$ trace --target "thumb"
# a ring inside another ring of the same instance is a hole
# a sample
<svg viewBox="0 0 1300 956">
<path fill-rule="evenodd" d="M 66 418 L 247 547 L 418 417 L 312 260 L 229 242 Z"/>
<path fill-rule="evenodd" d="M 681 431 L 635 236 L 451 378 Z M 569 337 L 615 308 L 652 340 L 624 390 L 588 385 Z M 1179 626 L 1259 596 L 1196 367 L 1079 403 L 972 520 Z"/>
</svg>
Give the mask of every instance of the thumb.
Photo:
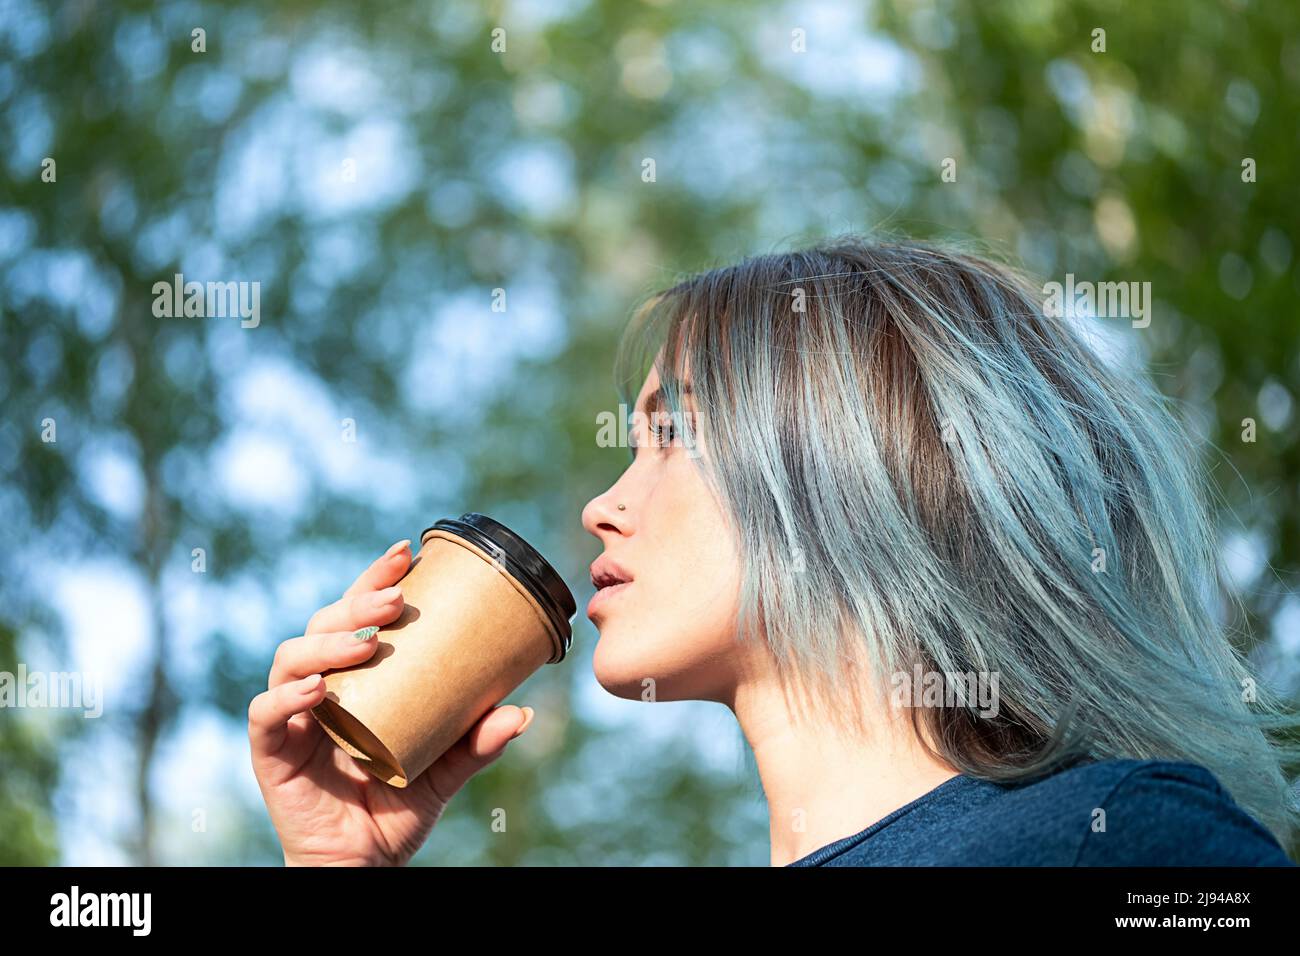
<svg viewBox="0 0 1300 956">
<path fill-rule="evenodd" d="M 425 775 L 437 795 L 448 801 L 470 778 L 500 757 L 509 742 L 522 734 L 532 721 L 534 714 L 533 708 L 508 705 L 493 708 L 488 712 L 440 758 L 429 769 Z"/>
<path fill-rule="evenodd" d="M 510 739 L 514 739 L 522 735 L 532 722 L 535 715 L 534 709 L 530 706 L 526 706 L 522 708 L 524 718 Z"/>
</svg>

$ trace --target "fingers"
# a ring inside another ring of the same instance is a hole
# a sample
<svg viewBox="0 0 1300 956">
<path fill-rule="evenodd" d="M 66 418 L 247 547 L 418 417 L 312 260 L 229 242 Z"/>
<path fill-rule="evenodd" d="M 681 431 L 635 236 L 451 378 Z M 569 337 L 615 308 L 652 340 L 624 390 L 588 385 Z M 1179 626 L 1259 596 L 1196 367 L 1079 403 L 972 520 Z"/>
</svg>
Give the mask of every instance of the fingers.
<svg viewBox="0 0 1300 956">
<path fill-rule="evenodd" d="M 312 635 L 328 631 L 352 631 L 363 627 L 390 623 L 400 615 L 403 605 L 401 591 L 396 585 L 409 568 L 412 560 L 409 538 L 394 544 L 379 558 L 374 561 L 347 589 L 339 600 L 317 611 L 308 623 L 305 634 Z"/>
<path fill-rule="evenodd" d="M 500 757 L 508 743 L 523 733 L 531 723 L 535 714 L 533 708 L 509 705 L 492 709 L 423 775 L 439 801 L 445 804 L 470 778 Z"/>
<path fill-rule="evenodd" d="M 283 745 L 288 721 L 297 714 L 304 712 L 320 703 L 325 697 L 325 681 L 318 673 L 300 680 L 284 683 L 254 697 L 249 707 L 248 720 L 250 743 L 254 758 L 272 755 Z"/>
<path fill-rule="evenodd" d="M 386 624 L 398 619 L 404 606 L 404 600 L 399 586 L 391 586 L 379 591 L 364 592 L 346 596 L 316 612 L 312 617 L 305 631 L 306 636 L 318 635 L 326 632 L 351 631 L 368 626 Z"/>
<path fill-rule="evenodd" d="M 281 643 L 276 651 L 268 679 L 268 689 L 330 670 L 355 665 L 371 657 L 378 645 L 376 626 L 372 625 L 353 631 L 324 633 L 292 638 Z"/>
<path fill-rule="evenodd" d="M 412 558 L 409 539 L 405 539 L 394 544 L 379 558 L 374 561 L 353 583 L 344 593 L 345 598 L 364 592 L 381 590 L 397 583 L 408 569 Z"/>
</svg>

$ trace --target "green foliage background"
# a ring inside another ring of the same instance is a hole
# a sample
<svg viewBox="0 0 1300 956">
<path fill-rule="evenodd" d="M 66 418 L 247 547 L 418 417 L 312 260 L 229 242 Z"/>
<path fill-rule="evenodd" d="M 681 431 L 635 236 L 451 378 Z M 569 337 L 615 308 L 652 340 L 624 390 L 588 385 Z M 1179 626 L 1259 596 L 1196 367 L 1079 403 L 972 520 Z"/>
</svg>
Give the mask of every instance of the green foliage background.
<svg viewBox="0 0 1300 956">
<path fill-rule="evenodd" d="M 1293 688 L 1299 628 L 1300 474 L 1295 157 L 1300 106 L 1300 6 L 1278 2 L 892 2 L 872 4 L 662 3 L 283 3 L 8 2 L 0 6 L 0 319 L 4 323 L 0 459 L 7 547 L 0 549 L 0 670 L 39 659 L 70 670 L 77 642 L 122 642 L 121 669 L 131 689 L 95 721 L 0 710 L 0 864 L 88 860 L 75 818 L 85 801 L 117 808 L 98 857 L 138 862 L 277 862 L 277 846 L 236 747 L 210 754 L 230 786 L 196 793 L 160 770 L 167 753 L 208 746 L 195 727 L 217 724 L 236 743 L 273 651 L 381 549 L 444 515 L 479 509 L 517 526 L 563 568 L 582 606 L 590 593 L 583 570 L 599 550 L 577 515 L 625 466 L 625 452 L 596 446 L 596 415 L 617 408 L 609 370 L 619 330 L 639 296 L 679 274 L 837 231 L 879 229 L 976 243 L 1049 277 L 1150 281 L 1156 300 L 1150 329 L 1117 328 L 1196 423 L 1221 490 L 1225 549 L 1245 615 L 1225 606 L 1232 632 L 1271 678 Z M 766 863 L 768 826 L 753 764 L 726 712 L 707 704 L 660 705 L 672 721 L 633 702 L 593 703 L 592 628 L 579 612 L 573 658 L 540 673 L 510 699 L 538 708 L 536 727 L 461 795 L 418 863 Z M 154 317 L 152 284 L 179 271 L 188 279 L 261 282 L 261 325 L 242 331 L 235 320 Z M 51 584 L 70 568 L 117 568 L 146 608 L 143 634 L 104 620 L 94 633 L 68 634 L 66 594 Z M 222 479 L 221 455 L 251 430 L 302 473 L 291 508 L 273 509 Z M 260 408 L 232 399 L 250 368 L 280 370 L 285 384 Z M 354 419 L 355 446 L 295 428 L 300 415 Z M 96 751 L 111 752 L 117 772 L 100 781 L 83 769 Z M 270 607 L 262 628 L 240 626 L 244 606 Z M 487 831 L 497 807 L 511 817 L 506 834 Z M 507 289 L 507 313 L 490 310 L 494 288 Z M 203 577 L 190 570 L 195 546 L 209 557 Z M 1244 418 L 1259 421 L 1257 441 L 1242 441 Z M 42 442 L 43 420 L 57 421 L 58 442 Z M 57 181 L 42 181 L 44 158 L 57 161 Z M 956 159 L 957 182 L 940 179 L 947 158 Z"/>
</svg>

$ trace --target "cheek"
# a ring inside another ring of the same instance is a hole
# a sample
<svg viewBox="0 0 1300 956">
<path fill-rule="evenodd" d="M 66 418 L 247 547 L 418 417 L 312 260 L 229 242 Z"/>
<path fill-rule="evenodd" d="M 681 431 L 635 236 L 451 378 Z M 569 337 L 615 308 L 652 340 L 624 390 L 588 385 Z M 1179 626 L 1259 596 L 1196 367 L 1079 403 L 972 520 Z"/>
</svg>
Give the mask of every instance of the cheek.
<svg viewBox="0 0 1300 956">
<path fill-rule="evenodd" d="M 652 586 L 643 597 L 654 602 L 655 610 L 667 630 L 695 635 L 702 639 L 727 627 L 734 618 L 739 586 L 739 563 L 729 528 L 720 507 L 699 477 L 692 472 L 673 476 L 674 480 L 662 486 L 653 513 L 664 518 L 656 522 Z"/>
<path fill-rule="evenodd" d="M 654 678 L 659 699 L 720 699 L 740 668 L 734 637 L 740 570 L 730 531 L 721 511 L 697 474 L 669 473 L 666 468 L 664 476 L 643 500 L 644 518 L 637 529 L 641 539 L 636 550 L 641 573 L 618 609 L 612 608 L 595 651 L 594 668 L 598 680 L 609 692 L 631 699 L 643 694 L 645 678 Z"/>
</svg>

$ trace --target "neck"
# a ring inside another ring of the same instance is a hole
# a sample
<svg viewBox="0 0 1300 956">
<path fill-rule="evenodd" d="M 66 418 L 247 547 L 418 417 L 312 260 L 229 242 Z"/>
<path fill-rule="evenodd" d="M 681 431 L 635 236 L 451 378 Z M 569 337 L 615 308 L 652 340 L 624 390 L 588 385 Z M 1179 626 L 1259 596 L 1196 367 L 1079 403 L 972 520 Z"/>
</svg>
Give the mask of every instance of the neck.
<svg viewBox="0 0 1300 956">
<path fill-rule="evenodd" d="M 783 866 L 836 840 L 853 835 L 957 775 L 957 770 L 930 756 L 913 733 L 908 712 L 888 705 L 871 709 L 873 716 L 864 736 L 793 710 L 787 705 L 787 693 L 771 676 L 738 687 L 731 707 L 756 758 L 760 779 L 769 807 L 772 866 Z"/>
</svg>

